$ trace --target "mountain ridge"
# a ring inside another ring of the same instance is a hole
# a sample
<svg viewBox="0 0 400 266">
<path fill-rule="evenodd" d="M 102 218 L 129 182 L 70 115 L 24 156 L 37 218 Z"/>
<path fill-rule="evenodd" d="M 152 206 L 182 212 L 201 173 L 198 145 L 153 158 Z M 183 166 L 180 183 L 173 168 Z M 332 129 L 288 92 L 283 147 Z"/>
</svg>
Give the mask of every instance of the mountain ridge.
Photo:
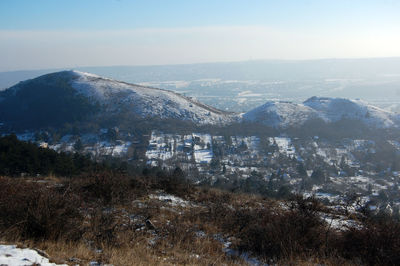
<svg viewBox="0 0 400 266">
<path fill-rule="evenodd" d="M 394 113 L 371 105 L 364 101 L 341 98 L 321 97 L 314 96 L 299 104 L 295 103 L 282 101 L 270 101 L 261 106 L 255 108 L 244 114 L 243 117 L 244 121 L 266 124 L 269 124 L 275 127 L 279 127 L 284 128 L 292 126 L 301 126 L 307 121 L 317 119 L 322 120 L 327 123 L 333 123 L 344 119 L 360 121 L 368 126 L 382 128 L 399 127 L 400 115 Z"/>
<path fill-rule="evenodd" d="M 43 107 L 55 101 L 66 109 L 75 102 L 82 102 L 79 113 L 84 114 L 83 111 L 99 116 L 119 113 L 130 116 L 136 116 L 144 118 L 176 119 L 201 124 L 225 124 L 230 122 L 234 119 L 234 115 L 203 104 L 174 92 L 132 84 L 98 76 L 93 74 L 76 71 L 62 71 L 41 76 L 37 78 L 21 82 L 0 93 L 0 119 L 6 123 L 23 118 L 24 114 L 31 114 L 37 112 L 38 116 L 47 117 L 53 110 Z M 20 115 L 15 117 L 13 106 Z M 51 106 L 57 111 L 59 106 Z M 58 117 L 62 120 L 65 114 Z M 28 100 L 31 96 L 35 100 Z M 71 108 L 71 114 L 75 110 Z M 39 101 L 42 106 L 38 106 Z M 44 112 L 41 107 L 45 108 Z"/>
<path fill-rule="evenodd" d="M 168 90 L 133 84 L 104 77 L 89 73 L 72 70 L 67 70 L 43 75 L 36 78 L 20 82 L 0 93 L 0 122 L 7 124 L 23 126 L 49 126 L 94 119 L 102 119 L 107 116 L 138 117 L 145 119 L 173 119 L 198 125 L 210 125 L 221 126 L 241 122 L 248 122 L 261 124 L 276 128 L 300 127 L 308 121 L 317 119 L 329 123 L 337 122 L 342 119 L 359 120 L 367 126 L 381 128 L 398 127 L 400 119 L 398 115 L 371 105 L 363 101 L 340 98 L 318 97 L 314 96 L 299 104 L 285 101 L 270 101 L 243 114 L 226 112 L 199 102 L 194 99 Z"/>
</svg>

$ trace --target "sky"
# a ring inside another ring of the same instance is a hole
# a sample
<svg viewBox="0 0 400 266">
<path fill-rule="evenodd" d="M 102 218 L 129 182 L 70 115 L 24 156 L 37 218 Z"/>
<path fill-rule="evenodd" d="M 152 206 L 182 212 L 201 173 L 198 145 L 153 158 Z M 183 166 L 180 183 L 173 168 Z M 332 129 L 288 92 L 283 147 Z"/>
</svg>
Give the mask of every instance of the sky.
<svg viewBox="0 0 400 266">
<path fill-rule="evenodd" d="M 266 59 L 284 59 L 289 60 L 331 58 L 400 57 L 400 1 L 394 0 L 243 0 L 143 0 L 0 0 L 0 71 L 55 68 L 71 68 L 81 66 L 142 65 L 177 64 L 236 61 Z"/>
</svg>

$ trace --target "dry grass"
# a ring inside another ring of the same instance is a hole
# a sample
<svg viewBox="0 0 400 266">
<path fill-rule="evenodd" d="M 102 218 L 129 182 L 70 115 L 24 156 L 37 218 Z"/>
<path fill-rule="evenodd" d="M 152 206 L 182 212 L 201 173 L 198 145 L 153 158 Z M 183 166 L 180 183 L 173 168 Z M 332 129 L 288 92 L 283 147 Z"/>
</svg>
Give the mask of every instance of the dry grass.
<svg viewBox="0 0 400 266">
<path fill-rule="evenodd" d="M 152 178 L 138 178 L 104 172 L 66 180 L 50 177 L 41 182 L 33 182 L 22 179 L 0 178 L 0 240 L 26 245 L 45 250 L 56 263 L 83 264 L 94 261 L 116 265 L 246 265 L 239 257 L 231 257 L 224 252 L 222 240 L 232 242 L 230 247 L 259 257 L 272 264 L 285 265 L 314 265 L 395 264 L 399 261 L 398 256 L 400 249 L 400 227 L 397 223 L 371 224 L 363 229 L 354 228 L 346 233 L 331 232 L 328 225 L 322 222 L 319 216 L 324 209 L 323 205 L 312 199 L 308 200 L 298 197 L 284 203 L 252 195 L 231 193 L 215 189 L 190 187 L 186 182 L 175 187 L 168 183 L 169 177 L 164 177 L 160 185 Z M 171 193 L 179 196 L 189 202 L 181 205 L 157 199 L 148 195 L 159 195 L 166 187 Z M 179 182 L 173 178 L 172 184 Z M 385 240 L 391 238 L 390 244 Z"/>
<path fill-rule="evenodd" d="M 8 209 L 7 217 L 2 217 L 2 232 L 0 238 L 5 241 L 14 243 L 18 242 L 22 245 L 41 249 L 47 252 L 54 262 L 73 264 L 77 263 L 85 264 L 91 261 L 95 261 L 117 265 L 225 265 L 240 264 L 240 260 L 234 261 L 223 253 L 222 243 L 210 237 L 198 238 L 194 235 L 201 222 L 199 218 L 193 219 L 202 207 L 170 206 L 168 203 L 149 198 L 147 193 L 158 193 L 157 190 L 148 191 L 144 194 L 137 192 L 138 187 L 130 187 L 127 177 L 108 176 L 104 174 L 99 176 L 65 181 L 53 177 L 40 179 L 16 179 L 2 178 L 2 183 L 0 201 L 0 208 L 4 210 Z M 144 223 L 148 217 L 157 229 L 155 230 L 141 229 L 139 224 Z M 62 209 L 79 210 L 70 218 Z M 130 213 L 140 217 L 139 221 L 132 222 L 129 217 Z M 63 225 L 68 219 L 53 219 L 67 217 L 74 227 Z M 58 199 L 63 199 L 66 205 L 60 205 Z M 80 237 L 71 239 L 71 234 L 75 236 L 79 232 Z M 30 222 L 31 218 L 36 222 L 34 227 Z M 214 227 L 210 232 L 214 233 L 218 231 Z M 62 223 L 63 227 L 57 228 L 58 224 Z M 25 216 L 28 211 L 30 216 Z"/>
<path fill-rule="evenodd" d="M 301 258 L 288 258 L 280 260 L 276 263 L 276 265 L 280 265 L 301 266 L 314 266 L 318 265 L 331 266 L 335 266 L 339 265 L 343 266 L 362 265 L 361 263 L 351 262 L 352 261 L 347 261 L 339 257 L 335 257 L 333 256 L 329 258 L 319 258 L 315 257 Z"/>
<path fill-rule="evenodd" d="M 222 251 L 221 244 L 214 240 L 209 238 L 196 240 L 192 243 L 180 242 L 173 244 L 167 239 L 160 241 L 155 245 L 148 246 L 149 238 L 143 237 L 136 242 L 130 245 L 126 245 L 122 247 L 104 246 L 101 247 L 101 252 L 91 248 L 85 243 L 81 242 L 47 241 L 38 241 L 40 242 L 31 241 L 13 242 L 13 244 L 18 243 L 19 247 L 27 248 L 28 247 L 44 251 L 49 257 L 50 261 L 59 264 L 66 263 L 70 265 L 77 265 L 75 264 L 86 265 L 91 261 L 95 261 L 115 265 L 127 266 L 130 265 L 228 265 L 246 265 L 243 261 L 237 260 L 233 260 L 225 255 Z"/>
</svg>

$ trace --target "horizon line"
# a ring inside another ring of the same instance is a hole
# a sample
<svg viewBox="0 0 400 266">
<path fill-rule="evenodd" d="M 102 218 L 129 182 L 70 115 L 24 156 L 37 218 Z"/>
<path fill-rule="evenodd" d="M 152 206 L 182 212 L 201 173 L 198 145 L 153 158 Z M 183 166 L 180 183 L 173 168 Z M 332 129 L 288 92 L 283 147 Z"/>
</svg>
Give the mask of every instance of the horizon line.
<svg viewBox="0 0 400 266">
<path fill-rule="evenodd" d="M 99 68 L 134 67 L 152 67 L 175 66 L 185 66 L 196 65 L 219 64 L 232 64 L 236 63 L 257 62 L 285 62 L 289 63 L 294 62 L 320 61 L 350 60 L 373 60 L 396 59 L 400 59 L 400 56 L 384 56 L 380 57 L 375 56 L 371 57 L 323 57 L 319 58 L 299 59 L 272 59 L 274 58 L 266 59 L 256 59 L 224 61 L 215 61 L 199 62 L 187 63 L 165 64 L 144 64 L 132 65 L 128 64 L 124 65 L 103 65 L 95 66 L 91 65 L 83 66 L 70 66 L 60 67 L 38 68 L 19 69 L 11 70 L 0 70 L 0 73 L 17 72 L 31 71 L 64 70 L 71 70 L 83 68 Z"/>
</svg>

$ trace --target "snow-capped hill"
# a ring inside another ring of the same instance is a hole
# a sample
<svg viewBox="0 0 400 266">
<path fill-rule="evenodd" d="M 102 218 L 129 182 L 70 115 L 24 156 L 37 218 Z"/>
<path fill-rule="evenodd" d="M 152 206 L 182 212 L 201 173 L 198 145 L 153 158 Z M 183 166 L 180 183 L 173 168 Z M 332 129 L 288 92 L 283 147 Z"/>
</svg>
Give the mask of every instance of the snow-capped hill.
<svg viewBox="0 0 400 266">
<path fill-rule="evenodd" d="M 136 85 L 118 81 L 88 73 L 75 71 L 62 71 L 41 76 L 37 78 L 22 82 L 0 93 L 0 120 L 10 124 L 27 125 L 31 127 L 46 126 L 50 125 L 55 126 L 76 121 L 82 121 L 83 117 L 101 118 L 110 115 L 122 117 L 135 117 L 165 119 L 173 119 L 191 122 L 198 124 L 213 124 L 223 125 L 235 120 L 237 116 L 211 107 L 170 91 Z"/>
<path fill-rule="evenodd" d="M 70 83 L 72 87 L 76 89 L 78 93 L 90 98 L 93 100 L 103 102 L 123 92 L 131 89 L 133 85 L 128 84 L 103 77 L 93 74 L 85 72 L 75 71 L 64 71 L 63 73 L 71 80 Z"/>
<path fill-rule="evenodd" d="M 243 120 L 246 121 L 260 123 L 279 128 L 283 128 L 301 126 L 306 122 L 315 119 L 321 119 L 328 123 L 336 122 L 343 119 L 355 120 L 360 121 L 369 126 L 381 128 L 397 127 L 400 120 L 399 115 L 379 108 L 360 100 L 352 100 L 340 98 L 312 97 L 301 104 L 286 102 L 269 102 L 248 112 L 243 115 Z"/>
<path fill-rule="evenodd" d="M 344 119 L 358 120 L 363 122 L 368 125 L 384 128 L 396 126 L 396 125 L 399 120 L 398 115 L 371 105 L 361 100 L 353 100 L 341 98 L 336 98 L 316 97 L 314 96 L 304 102 L 303 104 L 317 111 L 320 117 L 327 122 L 335 122 Z"/>
<path fill-rule="evenodd" d="M 201 125 L 226 125 L 230 123 L 239 121 L 259 123 L 278 128 L 284 128 L 300 126 L 311 120 L 321 119 L 328 123 L 336 122 L 342 119 L 358 120 L 369 126 L 382 128 L 395 127 L 399 126 L 399 115 L 370 105 L 360 100 L 351 100 L 339 98 L 331 98 L 313 97 L 300 104 L 278 101 L 271 101 L 242 115 L 225 112 L 206 105 L 171 91 L 142 86 L 118 81 L 88 73 L 73 71 L 60 71 L 22 82 L 0 93 L 0 122 L 10 128 L 26 129 L 33 128 L 68 126 L 76 122 L 86 122 L 91 121 L 98 126 L 103 121 L 114 121 L 116 125 L 130 121 L 137 121 L 137 118 L 154 118 L 153 122 L 158 123 L 158 119 L 173 119 L 177 121 L 186 121 Z"/>
<path fill-rule="evenodd" d="M 261 123 L 267 125 L 274 127 L 280 127 L 299 126 L 303 124 L 308 120 L 313 119 L 317 117 L 317 112 L 311 108 L 307 106 L 301 104 L 297 104 L 289 102 L 276 101 L 272 101 L 266 103 L 263 105 L 251 110 L 243 115 L 243 120 L 245 121 Z"/>
<path fill-rule="evenodd" d="M 73 78 L 70 85 L 77 90 L 77 92 L 88 97 L 92 100 L 97 101 L 107 107 L 108 111 L 117 111 L 124 107 L 129 109 L 134 113 L 143 117 L 175 118 L 202 124 L 225 124 L 232 121 L 233 117 L 231 114 L 224 112 L 193 100 L 171 91 L 136 85 L 105 78 L 92 74 L 75 71 L 70 71 Z"/>
</svg>

